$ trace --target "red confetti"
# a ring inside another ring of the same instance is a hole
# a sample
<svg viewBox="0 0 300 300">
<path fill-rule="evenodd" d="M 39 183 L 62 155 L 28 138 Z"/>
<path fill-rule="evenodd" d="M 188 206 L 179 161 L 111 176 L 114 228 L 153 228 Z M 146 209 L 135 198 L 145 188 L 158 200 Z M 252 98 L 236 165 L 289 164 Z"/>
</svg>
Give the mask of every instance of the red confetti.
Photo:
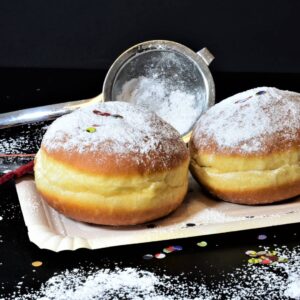
<svg viewBox="0 0 300 300">
<path fill-rule="evenodd" d="M 270 264 L 273 262 L 269 259 L 265 259 L 261 261 L 261 264 Z"/>
<path fill-rule="evenodd" d="M 278 256 L 268 256 L 268 259 L 274 262 L 274 261 L 278 261 Z"/>
<path fill-rule="evenodd" d="M 163 253 L 158 253 L 154 255 L 156 257 L 154 258 L 161 259 L 162 259 L 166 257 L 167 256 Z"/>
<path fill-rule="evenodd" d="M 106 112 L 102 112 L 98 110 L 93 110 L 93 113 L 97 114 L 95 115 L 106 116 L 111 116 L 111 114 Z"/>
<path fill-rule="evenodd" d="M 93 110 L 93 113 L 97 114 L 95 115 L 106 116 L 110 116 L 116 118 L 124 118 L 120 115 L 116 114 L 112 114 L 105 112 L 104 112 L 97 110 Z"/>
</svg>

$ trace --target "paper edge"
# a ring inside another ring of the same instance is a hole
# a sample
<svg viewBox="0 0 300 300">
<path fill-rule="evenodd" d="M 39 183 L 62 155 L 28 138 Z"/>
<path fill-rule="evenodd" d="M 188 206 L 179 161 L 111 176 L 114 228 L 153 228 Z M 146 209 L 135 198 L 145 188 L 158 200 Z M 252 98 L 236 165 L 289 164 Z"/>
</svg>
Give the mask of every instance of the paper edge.
<svg viewBox="0 0 300 300">
<path fill-rule="evenodd" d="M 180 228 L 176 229 L 149 228 L 147 232 L 136 232 L 132 238 L 122 236 L 117 239 L 113 238 L 97 239 L 86 239 L 74 236 L 64 236 L 53 231 L 50 227 L 43 224 L 34 224 L 27 219 L 23 212 L 24 206 L 18 194 L 19 200 L 22 211 L 22 215 L 28 232 L 29 240 L 40 248 L 58 252 L 67 250 L 71 251 L 84 248 L 92 250 L 118 246 L 135 244 L 162 241 L 166 241 L 175 239 L 186 238 L 231 232 L 276 226 L 280 225 L 291 224 L 300 222 L 300 211 L 295 211 L 287 213 L 254 218 L 253 219 L 232 221 L 224 223 L 206 224 L 193 227 Z M 22 185 L 28 180 L 33 181 L 32 177 L 28 176 L 16 181 L 16 187 L 17 193 L 19 193 Z"/>
</svg>

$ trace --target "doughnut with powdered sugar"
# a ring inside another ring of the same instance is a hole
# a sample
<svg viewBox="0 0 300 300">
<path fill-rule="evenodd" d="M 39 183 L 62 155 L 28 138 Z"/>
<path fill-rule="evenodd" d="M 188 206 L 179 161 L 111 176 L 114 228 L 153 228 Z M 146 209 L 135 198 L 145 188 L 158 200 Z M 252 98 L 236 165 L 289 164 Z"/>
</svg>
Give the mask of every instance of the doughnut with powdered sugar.
<svg viewBox="0 0 300 300">
<path fill-rule="evenodd" d="M 190 142 L 191 164 L 191 171 L 196 179 L 213 194 L 222 199 L 227 201 L 244 204 L 258 204 L 271 203 L 300 195 L 300 94 L 293 92 L 280 90 L 275 88 L 261 87 L 237 94 L 220 102 L 207 111 L 200 119 L 196 125 Z"/>
<path fill-rule="evenodd" d="M 154 113 L 128 103 L 113 101 L 90 106 L 59 118 L 50 125 L 43 139 L 41 147 L 35 159 L 35 180 L 37 189 L 49 205 L 69 217 L 82 221 L 99 224 L 112 225 L 131 225 L 146 222 L 167 215 L 181 204 L 187 191 L 188 181 L 189 152 L 177 131 Z"/>
</svg>

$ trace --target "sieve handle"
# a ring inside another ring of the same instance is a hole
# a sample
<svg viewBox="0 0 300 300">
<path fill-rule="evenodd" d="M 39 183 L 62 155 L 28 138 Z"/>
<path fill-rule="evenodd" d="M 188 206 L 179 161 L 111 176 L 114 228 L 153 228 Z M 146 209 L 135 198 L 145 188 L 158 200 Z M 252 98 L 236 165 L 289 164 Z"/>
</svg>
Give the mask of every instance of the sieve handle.
<svg viewBox="0 0 300 300">
<path fill-rule="evenodd" d="M 215 57 L 213 55 L 208 49 L 204 47 L 205 48 L 203 48 L 199 51 L 197 53 L 204 61 L 205 62 L 208 67 L 212 61 L 213 61 Z"/>
</svg>

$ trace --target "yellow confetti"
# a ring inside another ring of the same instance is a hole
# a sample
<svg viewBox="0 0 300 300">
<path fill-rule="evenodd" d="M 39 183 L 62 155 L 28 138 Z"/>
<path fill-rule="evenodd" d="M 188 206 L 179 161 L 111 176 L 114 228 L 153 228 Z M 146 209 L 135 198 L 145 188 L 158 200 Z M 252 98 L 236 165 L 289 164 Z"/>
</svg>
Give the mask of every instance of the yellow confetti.
<svg viewBox="0 0 300 300">
<path fill-rule="evenodd" d="M 32 264 L 33 267 L 38 267 L 42 266 L 43 263 L 40 261 L 36 261 L 32 262 Z"/>
</svg>

